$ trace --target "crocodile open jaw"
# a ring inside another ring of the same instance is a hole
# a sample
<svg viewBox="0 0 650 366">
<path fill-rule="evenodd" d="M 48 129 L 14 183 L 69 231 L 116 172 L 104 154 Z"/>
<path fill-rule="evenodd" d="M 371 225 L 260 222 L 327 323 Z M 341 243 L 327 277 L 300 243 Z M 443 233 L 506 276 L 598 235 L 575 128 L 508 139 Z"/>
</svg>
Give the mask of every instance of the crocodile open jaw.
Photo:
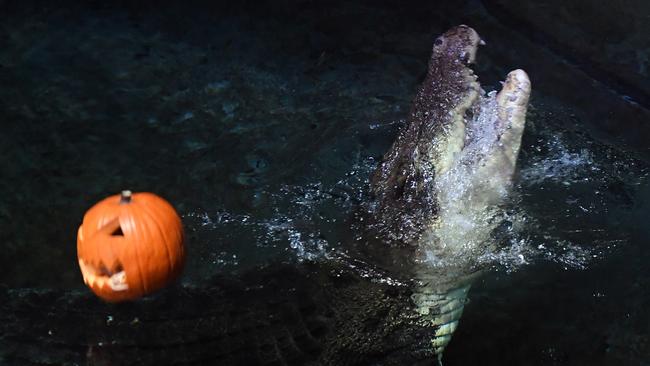
<svg viewBox="0 0 650 366">
<path fill-rule="evenodd" d="M 437 328 L 431 340 L 437 354 L 441 354 L 458 323 L 479 252 L 493 246 L 490 235 L 498 223 L 497 214 L 499 205 L 505 202 L 511 187 L 525 123 L 525 116 L 531 89 L 529 78 L 523 70 L 514 70 L 508 74 L 500 92 L 484 93 L 470 65 L 475 61 L 478 46 L 484 43 L 472 28 L 462 25 L 449 30 L 435 40 L 426 78 L 417 93 L 406 124 L 371 178 L 371 189 L 376 201 L 370 207 L 372 221 L 369 225 L 375 236 L 382 237 L 387 247 L 407 249 L 410 258 L 403 258 L 404 250 L 388 259 L 389 264 L 408 262 L 406 266 L 417 283 L 413 297 L 416 311 Z"/>
<path fill-rule="evenodd" d="M 531 89 L 528 77 L 524 71 L 516 70 L 509 73 L 500 92 L 496 96 L 492 93 L 486 95 L 469 65 L 474 61 L 478 47 L 483 42 L 472 28 L 461 25 L 446 32 L 435 40 L 427 75 L 414 100 L 407 123 L 371 178 L 371 188 L 376 200 L 372 215 L 374 228 L 392 245 L 431 246 L 431 239 L 438 236 L 436 232 L 446 211 L 452 208 L 463 211 L 482 211 L 503 201 L 511 184 L 524 128 L 526 110 Z M 437 237 L 438 243 L 446 248 L 457 246 L 448 238 Z M 454 207 L 460 202 L 465 207 Z"/>
</svg>

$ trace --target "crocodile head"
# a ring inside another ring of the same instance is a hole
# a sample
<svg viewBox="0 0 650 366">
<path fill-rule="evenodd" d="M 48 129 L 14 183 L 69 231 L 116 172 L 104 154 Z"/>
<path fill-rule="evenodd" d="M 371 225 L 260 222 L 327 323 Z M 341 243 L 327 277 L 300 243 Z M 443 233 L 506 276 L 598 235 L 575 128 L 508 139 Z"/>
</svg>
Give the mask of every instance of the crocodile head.
<svg viewBox="0 0 650 366">
<path fill-rule="evenodd" d="M 435 40 L 426 78 L 417 93 L 405 125 L 371 178 L 371 190 L 375 198 L 369 209 L 372 233 L 393 248 L 404 248 L 416 253 L 415 258 L 432 263 L 443 262 L 449 258 L 469 258 L 474 251 L 485 243 L 497 220 L 493 219 L 495 208 L 506 198 L 518 155 L 531 84 L 524 70 L 516 70 L 509 73 L 500 92 L 485 94 L 470 66 L 474 62 L 479 44 L 484 44 L 475 30 L 462 24 L 451 29 Z M 404 255 L 388 255 L 395 261 L 403 261 Z"/>
</svg>

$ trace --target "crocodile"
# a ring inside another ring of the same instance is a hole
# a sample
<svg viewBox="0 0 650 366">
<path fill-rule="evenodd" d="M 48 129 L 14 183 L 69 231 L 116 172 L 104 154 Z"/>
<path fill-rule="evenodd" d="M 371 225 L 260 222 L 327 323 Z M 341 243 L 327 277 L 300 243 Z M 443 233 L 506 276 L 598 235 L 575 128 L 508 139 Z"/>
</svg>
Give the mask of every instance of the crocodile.
<svg viewBox="0 0 650 366">
<path fill-rule="evenodd" d="M 382 250 L 374 246 L 366 253 L 391 270 L 405 273 L 415 280 L 413 299 L 417 312 L 437 328 L 431 340 L 436 354 L 440 356 L 457 326 L 472 279 L 481 271 L 476 258 L 498 245 L 491 235 L 501 221 L 500 206 L 506 202 L 511 187 L 525 124 L 526 111 L 531 90 L 530 80 L 522 69 L 509 72 L 500 92 L 485 93 L 470 66 L 475 61 L 478 47 L 485 44 L 474 29 L 463 24 L 449 30 L 435 40 L 425 79 L 415 97 L 406 123 L 391 147 L 371 177 L 371 190 L 375 199 L 367 205 L 368 231 L 381 241 Z"/>
</svg>

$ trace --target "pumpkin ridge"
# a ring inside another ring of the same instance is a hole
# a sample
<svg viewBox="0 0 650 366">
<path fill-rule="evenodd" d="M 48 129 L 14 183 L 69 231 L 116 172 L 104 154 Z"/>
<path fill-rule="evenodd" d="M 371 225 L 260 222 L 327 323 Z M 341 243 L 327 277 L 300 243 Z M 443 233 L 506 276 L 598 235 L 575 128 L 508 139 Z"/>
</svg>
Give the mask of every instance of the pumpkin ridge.
<svg viewBox="0 0 650 366">
<path fill-rule="evenodd" d="M 166 235 L 166 231 L 161 228 L 162 223 L 166 226 L 169 222 L 169 218 L 165 217 L 168 215 L 158 215 L 158 212 L 154 211 L 154 212 L 151 211 L 152 207 L 145 201 L 142 205 L 142 210 L 150 217 L 148 217 L 153 224 L 163 240 L 167 258 L 168 266 L 170 273 L 174 273 L 174 263 L 169 246 L 170 241 L 168 236 Z"/>
<path fill-rule="evenodd" d="M 127 239 L 129 243 L 135 242 L 135 245 L 133 245 L 134 255 L 135 260 L 137 264 L 137 273 L 140 283 L 139 290 L 142 294 L 147 293 L 146 289 L 145 278 L 142 272 L 142 267 L 140 259 L 139 247 L 140 246 L 136 244 L 141 241 L 141 237 L 136 233 L 140 231 L 140 227 L 136 228 L 134 217 L 134 212 L 138 207 L 132 201 L 125 205 L 120 215 L 120 221 L 124 216 L 124 220 L 130 221 L 129 231 L 127 230 L 128 234 L 124 233 L 128 235 Z M 135 236 L 134 240 L 130 240 L 133 236 Z"/>
</svg>

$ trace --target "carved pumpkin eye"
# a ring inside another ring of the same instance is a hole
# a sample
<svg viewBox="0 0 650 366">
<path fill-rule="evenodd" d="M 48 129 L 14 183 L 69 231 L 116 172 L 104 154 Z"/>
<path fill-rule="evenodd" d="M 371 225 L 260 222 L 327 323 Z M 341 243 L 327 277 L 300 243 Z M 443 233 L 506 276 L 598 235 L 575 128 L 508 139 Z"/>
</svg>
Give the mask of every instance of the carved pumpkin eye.
<svg viewBox="0 0 650 366">
<path fill-rule="evenodd" d="M 184 264 L 183 231 L 180 217 L 167 201 L 151 193 L 132 193 L 124 190 L 121 195 L 111 196 L 96 204 L 85 214 L 83 222 L 78 231 L 77 245 L 79 265 L 85 282 L 97 296 L 107 301 L 114 302 L 135 299 L 162 288 L 179 275 Z"/>
<path fill-rule="evenodd" d="M 124 234 L 122 230 L 121 226 L 118 226 L 111 234 L 111 236 L 124 236 Z"/>
</svg>

